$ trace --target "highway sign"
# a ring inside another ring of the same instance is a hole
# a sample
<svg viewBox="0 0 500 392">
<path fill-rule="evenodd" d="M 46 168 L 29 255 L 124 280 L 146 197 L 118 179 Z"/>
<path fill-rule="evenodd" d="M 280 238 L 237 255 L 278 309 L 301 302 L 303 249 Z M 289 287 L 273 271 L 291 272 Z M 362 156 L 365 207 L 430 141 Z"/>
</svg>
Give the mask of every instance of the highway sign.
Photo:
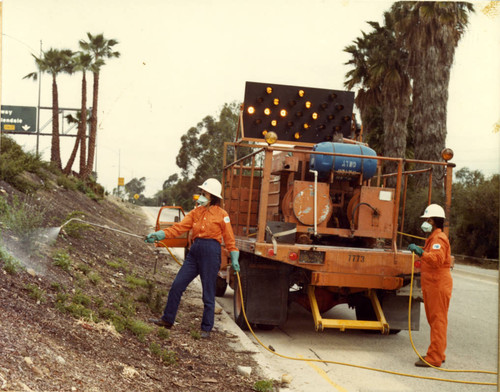
<svg viewBox="0 0 500 392">
<path fill-rule="evenodd" d="M 27 133 L 36 132 L 36 107 L 22 106 L 15 106 L 1 105 L 1 130 L 9 132 L 25 132 Z"/>
</svg>

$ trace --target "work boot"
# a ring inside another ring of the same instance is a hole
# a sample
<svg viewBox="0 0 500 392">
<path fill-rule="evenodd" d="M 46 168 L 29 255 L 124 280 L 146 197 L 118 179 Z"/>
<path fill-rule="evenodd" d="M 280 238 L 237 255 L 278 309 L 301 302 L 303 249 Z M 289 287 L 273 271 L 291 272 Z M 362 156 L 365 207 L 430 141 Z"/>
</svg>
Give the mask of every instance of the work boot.
<svg viewBox="0 0 500 392">
<path fill-rule="evenodd" d="M 430 365 L 422 360 L 423 359 L 417 359 L 419 360 L 415 362 L 415 366 L 420 367 L 430 367 Z"/>
<path fill-rule="evenodd" d="M 201 331 L 201 338 L 204 339 L 209 339 L 210 337 L 210 332 L 208 331 Z"/>
<path fill-rule="evenodd" d="M 420 359 L 419 360 L 415 362 L 415 366 L 420 367 L 432 367 L 429 364 Z M 440 367 L 440 365 L 431 365 L 433 366 L 438 367 Z M 444 364 L 444 361 L 443 362 Z"/>
<path fill-rule="evenodd" d="M 161 319 L 149 319 L 150 322 L 155 324 L 161 327 L 163 327 L 167 329 L 170 329 L 172 326 L 172 324 L 160 318 Z"/>
</svg>

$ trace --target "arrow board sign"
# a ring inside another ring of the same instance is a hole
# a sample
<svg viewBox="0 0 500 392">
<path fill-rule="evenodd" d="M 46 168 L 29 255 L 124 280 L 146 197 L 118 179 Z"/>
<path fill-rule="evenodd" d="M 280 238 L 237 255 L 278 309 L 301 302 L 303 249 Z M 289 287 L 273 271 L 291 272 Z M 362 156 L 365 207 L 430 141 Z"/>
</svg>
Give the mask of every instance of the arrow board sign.
<svg viewBox="0 0 500 392">
<path fill-rule="evenodd" d="M 36 132 L 36 107 L 20 106 L 13 106 L 1 105 L 1 130 L 8 132 L 23 132 L 27 133 Z"/>
</svg>

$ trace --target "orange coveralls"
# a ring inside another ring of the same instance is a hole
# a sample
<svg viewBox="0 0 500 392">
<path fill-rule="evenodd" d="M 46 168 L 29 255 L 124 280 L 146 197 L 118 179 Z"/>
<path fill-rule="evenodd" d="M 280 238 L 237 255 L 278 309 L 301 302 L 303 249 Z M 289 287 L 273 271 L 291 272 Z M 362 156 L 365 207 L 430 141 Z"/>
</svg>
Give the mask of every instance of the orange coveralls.
<svg viewBox="0 0 500 392">
<path fill-rule="evenodd" d="M 194 241 L 196 238 L 215 239 L 220 243 L 224 240 L 227 251 L 237 251 L 233 232 L 227 212 L 219 206 L 213 206 L 207 207 L 199 206 L 190 211 L 181 222 L 179 222 L 170 227 L 163 230 L 167 238 L 174 238 L 192 229 L 192 237 Z"/>
<path fill-rule="evenodd" d="M 449 241 L 446 235 L 438 228 L 434 230 L 426 241 L 423 248 L 424 252 L 420 258 L 421 264 L 421 284 L 426 315 L 431 330 L 430 335 L 430 343 L 425 360 L 432 365 L 440 367 L 445 358 L 445 353 L 447 342 L 447 315 L 452 292 L 452 288 L 453 284 L 450 270 L 451 266 L 451 251 Z"/>
</svg>

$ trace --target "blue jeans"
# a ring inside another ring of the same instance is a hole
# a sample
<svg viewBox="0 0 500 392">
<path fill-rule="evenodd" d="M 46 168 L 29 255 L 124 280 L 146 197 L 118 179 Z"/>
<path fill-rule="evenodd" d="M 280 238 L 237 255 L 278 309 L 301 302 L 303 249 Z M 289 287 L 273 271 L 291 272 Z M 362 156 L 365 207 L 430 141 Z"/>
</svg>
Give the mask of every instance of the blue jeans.
<svg viewBox="0 0 500 392">
<path fill-rule="evenodd" d="M 214 325 L 215 297 L 217 275 L 221 264 L 221 245 L 216 239 L 206 239 L 196 238 L 184 262 L 173 282 L 169 292 L 166 306 L 162 318 L 165 321 L 173 324 L 176 316 L 181 298 L 188 285 L 199 275 L 201 279 L 203 292 L 202 296 L 204 307 L 201 330 L 210 332 Z"/>
</svg>

